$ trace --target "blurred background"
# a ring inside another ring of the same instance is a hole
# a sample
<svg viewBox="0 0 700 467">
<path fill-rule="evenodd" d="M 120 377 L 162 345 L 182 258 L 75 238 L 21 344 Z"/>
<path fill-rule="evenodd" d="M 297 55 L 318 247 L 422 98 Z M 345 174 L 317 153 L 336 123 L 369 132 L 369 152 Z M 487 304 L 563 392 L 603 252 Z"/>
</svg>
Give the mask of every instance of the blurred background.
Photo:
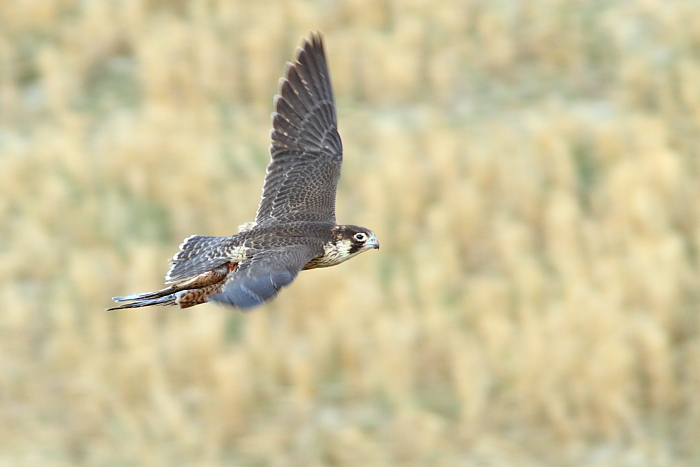
<svg viewBox="0 0 700 467">
<path fill-rule="evenodd" d="M 0 466 L 429 466 L 673 466 L 700 465 L 700 325 L 698 320 L 700 227 L 700 11 L 696 1 L 671 0 L 378 0 L 178 0 L 11 0 L 0 3 Z M 377 233 L 383 247 L 335 268 L 305 272 L 274 301 L 248 314 L 208 304 L 187 310 L 163 308 L 105 312 L 112 296 L 158 289 L 181 240 L 191 234 L 229 235 L 255 216 L 268 157 L 270 115 L 277 82 L 300 39 L 311 30 L 324 31 L 346 156 L 338 197 L 338 221 L 366 225 Z"/>
</svg>

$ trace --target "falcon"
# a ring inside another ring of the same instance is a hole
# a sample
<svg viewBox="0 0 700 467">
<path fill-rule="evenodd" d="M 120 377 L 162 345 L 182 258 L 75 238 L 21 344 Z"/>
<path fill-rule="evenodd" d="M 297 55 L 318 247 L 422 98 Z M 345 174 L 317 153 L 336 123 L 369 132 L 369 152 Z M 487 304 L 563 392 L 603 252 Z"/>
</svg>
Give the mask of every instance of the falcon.
<svg viewBox="0 0 700 467">
<path fill-rule="evenodd" d="M 311 33 L 310 39 L 303 39 L 293 63 L 287 62 L 285 76 L 279 81 L 279 94 L 275 96 L 271 135 L 270 160 L 265 177 L 260 204 L 254 221 L 241 226 L 237 234 L 227 237 L 193 235 L 185 239 L 171 261 L 171 267 L 165 278 L 167 287 L 159 291 L 115 297 L 114 301 L 123 304 L 107 309 L 111 310 L 159 305 L 175 305 L 186 308 L 208 302 L 217 302 L 243 309 L 257 306 L 275 297 L 280 289 L 290 284 L 301 270 L 334 266 L 370 249 L 379 249 L 379 243 L 374 233 L 367 228 L 354 225 L 337 225 L 335 215 L 335 197 L 342 164 L 342 143 L 338 132 L 334 98 L 321 33 Z"/>
</svg>

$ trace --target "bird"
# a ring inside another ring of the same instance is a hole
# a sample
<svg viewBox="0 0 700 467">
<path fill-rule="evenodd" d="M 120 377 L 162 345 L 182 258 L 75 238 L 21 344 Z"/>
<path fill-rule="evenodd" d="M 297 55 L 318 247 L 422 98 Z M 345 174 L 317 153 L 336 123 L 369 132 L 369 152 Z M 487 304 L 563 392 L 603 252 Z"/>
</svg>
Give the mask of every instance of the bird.
<svg viewBox="0 0 700 467">
<path fill-rule="evenodd" d="M 244 310 L 260 305 L 276 296 L 281 288 L 288 286 L 302 270 L 335 266 L 366 251 L 379 248 L 379 242 L 374 232 L 358 225 L 340 225 L 336 222 L 335 201 L 343 157 L 342 141 L 338 132 L 335 102 L 321 32 L 312 32 L 296 49 L 294 62 L 286 62 L 284 77 L 279 80 L 279 92 L 274 98 L 269 162 L 263 184 L 262 195 L 254 221 L 241 225 L 237 234 L 226 237 L 193 235 L 185 239 L 171 260 L 171 266 L 165 277 L 165 288 L 154 292 L 132 294 L 113 298 L 119 305 L 106 309 L 113 310 L 161 305 L 174 305 L 185 308 L 209 302 L 215 302 Z"/>
</svg>

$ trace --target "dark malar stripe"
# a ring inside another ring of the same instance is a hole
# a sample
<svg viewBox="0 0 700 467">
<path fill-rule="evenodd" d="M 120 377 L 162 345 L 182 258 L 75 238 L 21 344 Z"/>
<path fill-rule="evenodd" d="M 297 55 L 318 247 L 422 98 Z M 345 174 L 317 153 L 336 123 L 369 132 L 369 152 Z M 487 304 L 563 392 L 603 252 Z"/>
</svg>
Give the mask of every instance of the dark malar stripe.
<svg viewBox="0 0 700 467">
<path fill-rule="evenodd" d="M 362 248 L 363 244 L 359 243 L 353 243 L 350 248 L 349 250 L 349 254 L 352 255 L 356 253 Z"/>
</svg>

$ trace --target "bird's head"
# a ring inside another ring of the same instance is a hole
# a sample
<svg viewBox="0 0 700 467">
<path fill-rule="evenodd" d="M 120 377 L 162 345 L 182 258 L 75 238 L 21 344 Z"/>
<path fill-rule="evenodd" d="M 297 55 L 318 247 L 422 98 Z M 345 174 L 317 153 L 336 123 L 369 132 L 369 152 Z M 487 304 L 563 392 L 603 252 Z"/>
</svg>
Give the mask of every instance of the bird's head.
<svg viewBox="0 0 700 467">
<path fill-rule="evenodd" d="M 343 256 L 347 255 L 348 258 L 370 249 L 379 249 L 380 246 L 375 234 L 370 230 L 360 226 L 352 225 L 340 225 L 334 231 L 334 243 L 337 249 L 343 252 Z"/>
</svg>

